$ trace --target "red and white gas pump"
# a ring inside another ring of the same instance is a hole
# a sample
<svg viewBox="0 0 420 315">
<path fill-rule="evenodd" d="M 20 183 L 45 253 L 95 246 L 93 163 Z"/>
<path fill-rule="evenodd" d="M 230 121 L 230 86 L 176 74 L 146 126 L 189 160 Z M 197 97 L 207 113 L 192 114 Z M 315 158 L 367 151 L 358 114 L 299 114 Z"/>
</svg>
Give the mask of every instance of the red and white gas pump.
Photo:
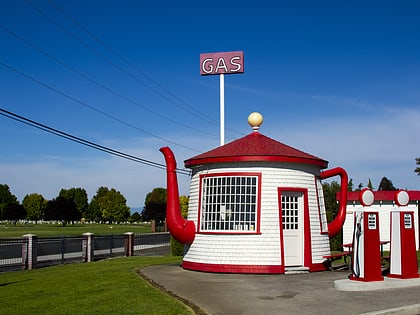
<svg viewBox="0 0 420 315">
<path fill-rule="evenodd" d="M 350 280 L 363 281 L 383 281 L 381 266 L 380 244 L 379 225 L 378 211 L 370 210 L 367 208 L 373 204 L 375 199 L 372 190 L 366 188 L 361 191 L 359 195 L 359 200 L 363 208 L 355 211 L 355 221 L 353 237 L 352 272 L 349 278 Z"/>
<path fill-rule="evenodd" d="M 414 222 L 414 212 L 403 208 L 409 204 L 409 194 L 405 191 L 399 191 L 395 194 L 394 201 L 398 208 L 396 208 L 391 211 L 391 225 L 390 260 L 390 272 L 387 277 L 406 279 L 419 277 L 418 270 L 418 265 L 416 251 L 415 233 Z"/>
</svg>

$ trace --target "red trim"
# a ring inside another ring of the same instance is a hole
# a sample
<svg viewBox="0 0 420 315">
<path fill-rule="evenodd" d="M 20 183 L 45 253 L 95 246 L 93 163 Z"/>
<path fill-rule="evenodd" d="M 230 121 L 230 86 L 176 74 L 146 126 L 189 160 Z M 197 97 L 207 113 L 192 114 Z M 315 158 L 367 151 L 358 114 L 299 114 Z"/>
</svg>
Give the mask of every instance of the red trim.
<svg viewBox="0 0 420 315">
<path fill-rule="evenodd" d="M 278 197 L 279 219 L 280 241 L 281 260 L 284 266 L 285 263 L 284 258 L 284 243 L 282 223 L 282 217 L 281 196 L 283 192 L 301 192 L 303 195 L 303 212 L 304 210 L 303 217 L 303 266 L 310 266 L 312 263 L 312 261 L 310 223 L 308 196 L 308 190 L 303 188 L 283 187 L 278 187 Z"/>
<path fill-rule="evenodd" d="M 238 162 L 257 161 L 288 162 L 315 165 L 325 168 L 328 166 L 328 162 L 317 157 L 296 149 L 272 139 L 257 132 L 253 132 L 248 135 L 202 154 L 192 157 L 184 162 L 186 167 L 191 167 L 204 164 L 215 163 Z"/>
<path fill-rule="evenodd" d="M 322 168 L 326 168 L 327 166 L 325 161 L 317 159 L 300 158 L 296 157 L 276 156 L 256 155 L 251 156 L 239 156 L 217 157 L 213 157 L 192 159 L 185 161 L 185 167 L 190 167 L 198 165 L 204 165 L 212 163 L 218 163 L 241 162 L 256 162 L 254 161 L 263 162 L 282 162 L 299 163 L 307 165 L 314 165 L 319 166 Z"/>
<path fill-rule="evenodd" d="M 278 202 L 279 226 L 279 238 L 280 236 L 279 242 L 281 263 L 283 266 L 283 268 L 285 264 L 284 251 L 284 240 L 282 224 L 282 207 L 281 194 L 281 190 L 282 189 L 278 188 Z"/>
<path fill-rule="evenodd" d="M 344 224 L 346 217 L 347 190 L 348 188 L 348 176 L 345 170 L 340 167 L 335 168 L 323 171 L 320 174 L 320 179 L 328 178 L 339 175 L 341 179 L 340 186 L 340 203 L 338 212 L 332 222 L 328 223 L 328 234 L 330 238 L 335 236 L 340 232 Z"/>
<path fill-rule="evenodd" d="M 373 191 L 375 197 L 375 201 L 394 201 L 395 193 L 398 191 Z M 420 191 L 416 190 L 407 190 L 408 193 L 410 198 L 410 202 L 420 200 Z M 359 191 L 355 191 L 351 192 L 347 192 L 347 201 L 359 201 Z M 338 192 L 336 197 L 339 202 L 340 200 L 340 196 Z"/>
<path fill-rule="evenodd" d="M 259 232 L 257 233 L 254 231 L 248 231 L 250 232 L 244 231 L 233 231 L 229 232 L 223 231 L 204 231 L 206 232 L 200 231 L 202 232 L 197 232 L 197 234 L 206 235 L 245 235 L 260 235 L 263 233 Z"/>
<path fill-rule="evenodd" d="M 198 208 L 197 233 L 202 234 L 211 234 L 245 235 L 255 235 L 261 234 L 260 229 L 261 205 L 261 192 L 262 178 L 262 174 L 257 172 L 219 172 L 221 173 L 200 174 L 199 179 L 199 197 Z M 222 177 L 225 176 L 255 176 L 258 178 L 257 189 L 257 197 L 256 220 L 256 226 L 255 231 L 209 231 L 206 230 L 204 231 L 201 230 L 201 224 L 200 220 L 201 216 L 202 187 L 202 179 L 209 177 Z"/>
<path fill-rule="evenodd" d="M 284 266 L 278 265 L 250 265 L 228 264 L 214 264 L 202 263 L 183 261 L 182 266 L 185 269 L 199 271 L 207 272 L 224 273 L 238 273 L 261 274 L 280 274 L 285 272 Z"/>
<path fill-rule="evenodd" d="M 261 227 L 261 207 L 262 189 L 262 174 L 260 173 L 256 173 L 260 175 L 258 175 L 258 185 L 257 204 L 257 225 L 256 230 L 257 230 L 256 234 L 261 234 L 260 225 Z"/>
<path fill-rule="evenodd" d="M 311 264 L 309 268 L 310 271 L 313 272 L 325 271 L 329 269 L 322 263 L 317 263 L 315 264 Z"/>
<path fill-rule="evenodd" d="M 312 251 L 311 244 L 312 244 L 311 240 L 310 221 L 309 210 L 308 193 L 307 189 L 304 189 L 303 194 L 304 192 L 304 245 L 304 265 L 309 267 L 312 263 Z"/>
</svg>

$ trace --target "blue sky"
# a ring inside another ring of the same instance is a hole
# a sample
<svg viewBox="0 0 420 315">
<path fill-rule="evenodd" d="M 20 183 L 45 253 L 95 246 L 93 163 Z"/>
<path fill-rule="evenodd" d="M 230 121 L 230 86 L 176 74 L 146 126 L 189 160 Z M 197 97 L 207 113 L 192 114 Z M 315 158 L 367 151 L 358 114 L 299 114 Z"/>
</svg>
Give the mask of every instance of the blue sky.
<svg viewBox="0 0 420 315">
<path fill-rule="evenodd" d="M 158 149 L 163 146 L 171 146 L 181 167 L 185 159 L 219 146 L 219 76 L 199 76 L 199 54 L 240 50 L 244 52 L 245 74 L 225 75 L 225 105 L 226 143 L 252 132 L 246 121 L 250 112 L 260 111 L 265 119 L 260 133 L 329 161 L 329 167 L 342 166 L 355 184 L 372 182 L 376 189 L 381 178 L 385 176 L 398 188 L 420 189 L 420 177 L 414 173 L 415 158 L 420 156 L 420 18 L 420 3 L 416 1 L 317 1 L 204 2 L 200 1 L 41 1 L 6 0 L 0 2 L 0 107 L 75 136 L 158 163 L 165 163 Z M 166 187 L 165 171 L 129 161 L 91 149 L 0 116 L 1 149 L 0 160 L 0 183 L 7 184 L 20 201 L 28 193 L 39 193 L 48 199 L 56 198 L 61 188 L 84 187 L 91 199 L 100 185 L 117 189 L 125 196 L 130 207 L 142 207 L 146 194 L 156 187 Z M 188 195 L 189 178 L 181 175 L 179 179 L 181 194 Z"/>
</svg>

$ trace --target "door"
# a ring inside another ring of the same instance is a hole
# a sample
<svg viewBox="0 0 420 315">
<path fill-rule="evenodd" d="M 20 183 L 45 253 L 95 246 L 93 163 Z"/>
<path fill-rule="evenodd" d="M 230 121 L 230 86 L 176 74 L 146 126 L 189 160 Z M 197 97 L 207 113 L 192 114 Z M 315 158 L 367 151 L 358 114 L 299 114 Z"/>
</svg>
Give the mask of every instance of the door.
<svg viewBox="0 0 420 315">
<path fill-rule="evenodd" d="M 285 267 L 292 266 L 303 266 L 303 215 L 304 209 L 303 192 L 293 191 L 280 191 L 280 204 L 281 224 L 283 244 L 284 263 Z"/>
</svg>

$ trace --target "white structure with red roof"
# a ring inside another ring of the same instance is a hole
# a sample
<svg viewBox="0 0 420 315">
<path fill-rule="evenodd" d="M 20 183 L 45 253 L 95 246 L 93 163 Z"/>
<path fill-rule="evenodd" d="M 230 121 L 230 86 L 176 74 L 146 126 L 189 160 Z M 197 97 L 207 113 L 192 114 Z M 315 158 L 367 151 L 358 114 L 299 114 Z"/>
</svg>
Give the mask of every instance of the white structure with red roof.
<svg viewBox="0 0 420 315">
<path fill-rule="evenodd" d="M 293 269 L 312 271 L 325 270 L 323 255 L 330 255 L 329 238 L 341 230 L 345 217 L 345 201 L 341 204 L 339 213 L 332 222 L 327 223 L 321 179 L 339 175 L 342 183 L 341 200 L 346 200 L 347 173 L 341 168 L 323 171 L 328 165 L 327 161 L 288 146 L 263 135 L 257 131 L 262 122 L 262 116 L 256 112 L 249 116 L 249 124 L 255 129 L 251 134 L 185 161 L 185 166 L 192 169 L 188 220 L 183 219 L 179 213 L 179 200 L 176 176 L 176 163 L 172 151 L 166 147 L 161 149 L 167 164 L 168 187 L 167 224 L 172 235 L 181 242 L 186 244 L 183 260 L 183 267 L 187 269 L 212 272 L 253 273 L 282 273 Z"/>
<path fill-rule="evenodd" d="M 384 242 L 390 241 L 390 220 L 391 210 L 395 209 L 398 205 L 396 205 L 395 200 L 396 191 L 373 191 L 375 200 L 371 207 L 379 212 L 379 218 L 380 240 Z M 358 209 L 362 207 L 359 200 L 359 194 L 358 190 L 353 192 L 348 192 L 347 199 L 346 219 L 343 228 L 343 244 L 351 243 L 353 238 L 354 224 L 354 212 Z M 414 212 L 414 222 L 416 242 L 416 248 L 419 249 L 419 214 L 420 191 L 410 190 L 412 191 L 407 191 L 409 198 L 408 205 L 403 207 L 405 212 L 405 210 Z M 383 246 L 383 250 L 389 250 L 389 244 Z M 337 199 L 339 199 L 339 195 L 337 195 Z"/>
</svg>

